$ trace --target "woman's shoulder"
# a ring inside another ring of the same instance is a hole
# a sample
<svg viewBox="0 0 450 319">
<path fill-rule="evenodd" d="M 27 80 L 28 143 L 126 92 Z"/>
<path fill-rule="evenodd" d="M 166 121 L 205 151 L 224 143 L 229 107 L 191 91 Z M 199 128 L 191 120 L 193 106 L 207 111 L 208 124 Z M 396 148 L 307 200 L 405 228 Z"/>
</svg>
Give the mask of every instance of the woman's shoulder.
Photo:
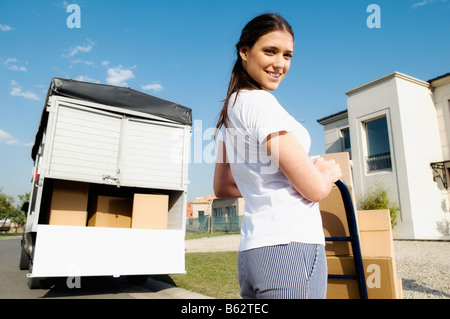
<svg viewBox="0 0 450 319">
<path fill-rule="evenodd" d="M 278 104 L 278 102 L 276 98 L 269 92 L 264 90 L 241 90 L 238 94 L 237 99 L 240 103 L 245 104 L 254 104 L 259 106 L 264 105 L 269 105 Z"/>
<path fill-rule="evenodd" d="M 261 117 L 267 117 L 276 116 L 276 114 L 284 114 L 284 109 L 270 92 L 262 90 L 240 90 L 235 101 L 235 95 L 231 97 L 231 102 L 236 101 L 233 105 L 228 111 L 230 115 L 233 114 L 237 115 L 238 113 L 241 118 L 245 118 L 250 121 L 254 120 L 255 121 L 261 120 Z"/>
<path fill-rule="evenodd" d="M 238 94 L 249 98 L 271 98 L 275 98 L 269 91 L 263 90 L 240 90 Z"/>
</svg>

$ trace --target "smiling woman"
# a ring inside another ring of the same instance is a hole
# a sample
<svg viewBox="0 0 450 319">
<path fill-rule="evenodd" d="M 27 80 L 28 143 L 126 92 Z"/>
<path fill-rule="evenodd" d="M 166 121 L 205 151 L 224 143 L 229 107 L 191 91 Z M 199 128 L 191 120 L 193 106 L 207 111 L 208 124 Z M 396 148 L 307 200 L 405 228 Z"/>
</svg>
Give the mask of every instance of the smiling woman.
<svg viewBox="0 0 450 319">
<path fill-rule="evenodd" d="M 239 249 L 239 280 L 242 298 L 325 298 L 327 277 L 324 244 L 324 237 L 319 209 L 317 202 L 328 195 L 334 182 L 341 177 L 341 170 L 335 162 L 319 159 L 314 162 L 308 156 L 311 140 L 307 130 L 286 111 L 269 91 L 276 90 L 289 70 L 294 49 L 294 34 L 288 22 L 277 14 L 264 14 L 250 21 L 243 30 L 237 46 L 237 60 L 232 73 L 226 98 L 217 126 L 219 143 L 214 179 L 214 191 L 218 197 L 243 197 L 246 205 L 241 230 L 241 239 Z"/>
</svg>

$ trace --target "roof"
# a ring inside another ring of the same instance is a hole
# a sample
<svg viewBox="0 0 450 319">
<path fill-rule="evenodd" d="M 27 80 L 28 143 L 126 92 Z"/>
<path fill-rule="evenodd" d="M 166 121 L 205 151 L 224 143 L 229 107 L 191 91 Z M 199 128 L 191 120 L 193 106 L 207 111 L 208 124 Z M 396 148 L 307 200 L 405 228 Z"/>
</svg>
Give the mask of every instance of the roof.
<svg viewBox="0 0 450 319">
<path fill-rule="evenodd" d="M 128 88 L 102 84 L 85 82 L 70 79 L 56 78 L 52 78 L 47 96 L 55 95 L 78 99 L 101 104 L 122 108 L 145 113 L 159 116 L 166 119 L 174 121 L 181 124 L 192 125 L 191 109 L 176 103 L 165 100 Z"/>
<path fill-rule="evenodd" d="M 332 121 L 339 120 L 339 119 L 347 117 L 347 110 L 344 110 L 339 112 L 322 118 L 317 120 L 318 123 L 323 125 L 327 124 Z"/>
<path fill-rule="evenodd" d="M 444 74 L 440 76 L 434 78 L 427 81 L 428 82 L 431 84 L 431 82 L 436 81 L 434 80 L 438 80 L 444 78 L 448 76 L 450 76 L 450 72 L 445 74 Z"/>
<path fill-rule="evenodd" d="M 48 114 L 46 107 L 50 96 L 59 96 L 72 98 L 80 100 L 102 104 L 128 110 L 155 115 L 161 118 L 185 125 L 192 125 L 192 110 L 179 104 L 158 98 L 129 88 L 95 83 L 86 82 L 54 77 L 51 81 L 44 106 L 38 131 L 36 135 L 34 144 L 31 156 L 34 161 L 48 120 Z"/>
<path fill-rule="evenodd" d="M 355 88 L 349 91 L 345 92 L 346 95 L 349 96 L 362 91 L 370 88 L 377 85 L 395 78 L 411 82 L 412 83 L 423 86 L 428 88 L 430 85 L 430 83 L 396 71 L 380 78 L 376 79 L 372 81 Z"/>
<path fill-rule="evenodd" d="M 217 197 L 213 195 L 208 195 L 208 196 L 196 198 L 195 200 L 190 203 L 195 204 L 209 204 L 211 201 L 212 200 L 216 199 Z"/>
<path fill-rule="evenodd" d="M 361 90 L 364 88 L 368 87 L 394 77 L 398 77 L 422 85 L 426 85 L 428 86 L 432 84 L 432 82 L 448 77 L 450 77 L 450 72 L 434 78 L 427 81 L 426 82 L 403 74 L 398 72 L 395 72 L 359 87 L 345 93 L 348 95 Z M 337 113 L 318 119 L 317 122 L 320 124 L 325 125 L 335 121 L 347 117 L 347 110 L 344 110 Z"/>
</svg>

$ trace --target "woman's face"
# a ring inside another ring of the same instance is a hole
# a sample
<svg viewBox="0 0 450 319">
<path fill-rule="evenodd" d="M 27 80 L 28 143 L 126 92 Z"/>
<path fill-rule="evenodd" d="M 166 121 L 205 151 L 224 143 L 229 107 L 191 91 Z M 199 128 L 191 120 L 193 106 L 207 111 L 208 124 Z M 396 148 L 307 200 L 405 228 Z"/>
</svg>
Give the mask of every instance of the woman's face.
<svg viewBox="0 0 450 319">
<path fill-rule="evenodd" d="M 293 55 L 294 43 L 293 36 L 287 31 L 274 31 L 260 37 L 252 48 L 246 47 L 241 48 L 239 52 L 242 59 L 244 68 L 251 77 L 260 85 L 262 89 L 270 91 L 276 89 L 284 78 L 290 67 L 291 59 Z"/>
</svg>

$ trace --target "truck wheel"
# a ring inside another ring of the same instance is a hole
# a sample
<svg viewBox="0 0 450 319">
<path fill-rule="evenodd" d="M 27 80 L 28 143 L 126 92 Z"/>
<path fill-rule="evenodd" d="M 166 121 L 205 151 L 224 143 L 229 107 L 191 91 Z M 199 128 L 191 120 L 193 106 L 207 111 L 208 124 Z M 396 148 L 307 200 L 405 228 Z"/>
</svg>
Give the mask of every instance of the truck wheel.
<svg viewBox="0 0 450 319">
<path fill-rule="evenodd" d="M 22 245 L 21 247 L 21 251 L 19 265 L 19 269 L 22 270 L 28 270 L 29 268 L 30 262 L 30 258 L 27 253 L 24 247 Z"/>
<path fill-rule="evenodd" d="M 40 289 L 42 288 L 41 283 L 41 279 L 39 278 L 28 278 L 28 285 L 29 289 L 33 290 L 36 289 Z"/>
<path fill-rule="evenodd" d="M 38 289 L 42 288 L 41 283 L 41 278 L 37 277 L 30 277 L 32 278 L 28 278 L 28 285 L 29 289 Z M 32 261 L 30 257 L 29 266 L 30 273 L 32 273 Z"/>
<path fill-rule="evenodd" d="M 129 275 L 127 276 L 127 280 L 130 284 L 137 285 L 141 285 L 145 284 L 148 278 L 148 275 Z"/>
</svg>

